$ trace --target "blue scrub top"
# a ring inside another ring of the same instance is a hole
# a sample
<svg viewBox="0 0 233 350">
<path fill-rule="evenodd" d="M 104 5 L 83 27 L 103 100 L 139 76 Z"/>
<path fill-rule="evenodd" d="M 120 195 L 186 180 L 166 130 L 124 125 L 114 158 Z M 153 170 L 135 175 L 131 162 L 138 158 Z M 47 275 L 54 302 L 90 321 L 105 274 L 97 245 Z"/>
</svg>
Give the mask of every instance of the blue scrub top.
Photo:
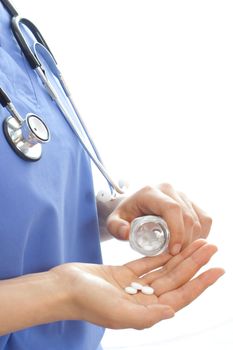
<svg viewBox="0 0 233 350">
<path fill-rule="evenodd" d="M 30 112 L 40 115 L 51 131 L 51 141 L 43 146 L 43 156 L 38 162 L 24 161 L 11 148 L 5 138 L 2 128 L 0 129 L 0 279 L 7 279 L 26 274 L 45 271 L 57 265 L 67 262 L 102 263 L 101 257 L 97 213 L 89 158 L 72 130 L 55 104 L 48 95 L 35 73 L 29 66 L 12 34 L 9 16 L 0 1 L 0 85 L 7 93 L 22 116 Z M 99 344 L 103 334 L 103 329 L 87 322 L 75 321 L 63 321 L 39 326 L 9 334 L 0 338 L 0 350 L 89 350 L 100 349 Z M 8 111 L 0 106 L 0 125 L 9 114 Z"/>
</svg>

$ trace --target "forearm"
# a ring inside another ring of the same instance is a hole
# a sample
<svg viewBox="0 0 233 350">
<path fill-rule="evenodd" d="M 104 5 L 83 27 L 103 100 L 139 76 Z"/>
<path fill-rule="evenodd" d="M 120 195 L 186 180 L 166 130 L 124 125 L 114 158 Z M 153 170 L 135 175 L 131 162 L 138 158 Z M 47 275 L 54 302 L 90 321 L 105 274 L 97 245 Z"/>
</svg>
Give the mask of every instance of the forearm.
<svg viewBox="0 0 233 350">
<path fill-rule="evenodd" d="M 60 280 L 55 273 L 48 271 L 50 272 L 38 273 L 24 276 L 12 279 L 0 281 L 0 335 L 6 334 L 13 331 L 19 330 L 33 326 L 57 321 L 66 318 L 66 312 L 65 308 L 67 296 L 65 289 L 61 288 Z"/>
</svg>

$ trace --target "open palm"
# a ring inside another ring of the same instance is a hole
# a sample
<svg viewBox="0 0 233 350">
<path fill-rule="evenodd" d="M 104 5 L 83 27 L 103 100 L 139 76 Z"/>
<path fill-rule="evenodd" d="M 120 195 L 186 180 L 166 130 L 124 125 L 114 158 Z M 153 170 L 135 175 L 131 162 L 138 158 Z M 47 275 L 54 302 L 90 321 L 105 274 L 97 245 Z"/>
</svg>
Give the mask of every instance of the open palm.
<svg viewBox="0 0 233 350">
<path fill-rule="evenodd" d="M 148 327 L 162 320 L 173 316 L 174 313 L 188 304 L 200 295 L 203 291 L 217 280 L 224 272 L 221 268 L 213 268 L 208 270 L 193 279 L 199 269 L 208 262 L 217 249 L 215 246 L 208 244 L 203 240 L 197 240 L 187 247 L 179 254 L 173 257 L 168 254 L 155 257 L 146 257 L 128 263 L 122 266 L 115 266 L 88 264 L 69 264 L 63 265 L 63 268 L 69 270 L 68 275 L 72 276 L 72 283 L 74 304 L 70 318 L 75 319 L 78 317 L 87 321 L 110 328 L 135 328 L 140 329 Z M 130 285 L 133 281 L 137 281 L 144 285 L 149 285 L 153 287 L 156 292 L 152 295 L 145 295 L 140 292 L 134 295 L 127 294 L 124 290 L 125 287 Z"/>
</svg>

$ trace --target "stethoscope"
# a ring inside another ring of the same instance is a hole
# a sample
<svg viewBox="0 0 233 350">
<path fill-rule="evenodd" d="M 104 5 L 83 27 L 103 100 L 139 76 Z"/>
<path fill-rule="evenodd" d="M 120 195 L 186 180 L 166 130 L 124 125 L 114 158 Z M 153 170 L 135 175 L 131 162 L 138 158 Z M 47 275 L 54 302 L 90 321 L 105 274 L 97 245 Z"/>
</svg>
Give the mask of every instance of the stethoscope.
<svg viewBox="0 0 233 350">
<path fill-rule="evenodd" d="M 120 194 L 124 193 L 126 185 L 122 179 L 118 184 L 114 182 L 104 166 L 100 156 L 93 141 L 90 136 L 84 123 L 80 116 L 73 100 L 61 74 L 56 61 L 47 44 L 43 37 L 35 25 L 27 19 L 19 17 L 18 13 L 8 0 L 1 0 L 1 1 L 11 16 L 11 23 L 12 31 L 23 53 L 31 67 L 38 75 L 51 98 L 55 102 L 91 159 L 108 182 L 110 189 L 110 193 L 106 191 L 101 191 L 97 194 L 98 200 L 107 201 L 116 197 L 116 192 Z M 25 118 L 21 116 L 6 92 L 0 87 L 0 104 L 8 110 L 11 115 L 4 120 L 3 127 L 4 133 L 8 142 L 15 152 L 25 160 L 36 161 L 40 159 L 42 155 L 42 144 L 50 141 L 50 132 L 44 121 L 37 115 L 33 113 L 28 113 Z M 51 83 L 39 57 L 38 52 L 42 55 L 43 59 L 59 83 L 62 91 L 66 98 L 69 105 L 72 109 L 76 118 L 72 118 L 65 105 L 61 101 L 61 99 L 57 91 Z M 38 42 L 31 48 L 24 37 L 23 30 L 25 30 L 32 35 Z M 89 142 L 91 149 L 86 143 Z"/>
</svg>

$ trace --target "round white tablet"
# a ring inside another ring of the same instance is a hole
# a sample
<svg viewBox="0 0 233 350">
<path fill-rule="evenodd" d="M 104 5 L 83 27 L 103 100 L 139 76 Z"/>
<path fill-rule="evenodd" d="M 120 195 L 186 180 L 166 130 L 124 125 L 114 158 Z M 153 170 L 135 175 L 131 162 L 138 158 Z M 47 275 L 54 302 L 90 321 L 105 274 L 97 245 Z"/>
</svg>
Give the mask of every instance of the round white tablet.
<svg viewBox="0 0 233 350">
<path fill-rule="evenodd" d="M 133 288 L 138 290 L 141 291 L 143 287 L 144 286 L 137 282 L 132 282 L 131 284 L 131 288 L 132 286 Z"/>
<path fill-rule="evenodd" d="M 148 286 L 143 286 L 141 290 L 143 294 L 150 295 L 154 294 L 154 289 L 152 287 Z"/>
<path fill-rule="evenodd" d="M 137 289 L 134 288 L 130 286 L 129 286 L 124 289 L 126 293 L 131 294 L 132 295 L 137 294 Z"/>
</svg>

